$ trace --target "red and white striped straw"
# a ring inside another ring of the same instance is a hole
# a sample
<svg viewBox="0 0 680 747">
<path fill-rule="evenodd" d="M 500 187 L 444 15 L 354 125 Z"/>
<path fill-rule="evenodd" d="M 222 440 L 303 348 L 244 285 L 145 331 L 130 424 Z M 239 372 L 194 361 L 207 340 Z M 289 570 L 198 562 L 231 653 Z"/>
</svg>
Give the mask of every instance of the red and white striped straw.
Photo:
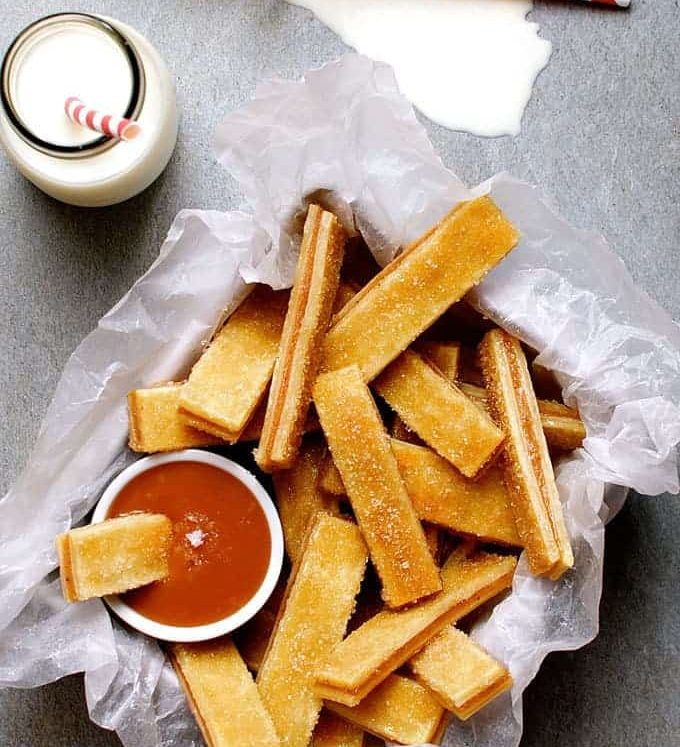
<svg viewBox="0 0 680 747">
<path fill-rule="evenodd" d="M 67 116 L 70 120 L 82 126 L 110 137 L 128 141 L 137 137 L 141 131 L 140 125 L 133 120 L 112 115 L 102 113 L 85 105 L 78 97 L 72 96 L 66 99 L 64 108 Z"/>
</svg>

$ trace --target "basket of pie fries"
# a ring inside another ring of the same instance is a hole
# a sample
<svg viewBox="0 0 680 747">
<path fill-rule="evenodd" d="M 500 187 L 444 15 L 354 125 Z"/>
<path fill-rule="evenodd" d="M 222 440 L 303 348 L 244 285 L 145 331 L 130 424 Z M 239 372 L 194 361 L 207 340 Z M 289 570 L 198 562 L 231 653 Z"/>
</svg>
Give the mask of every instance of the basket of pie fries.
<svg viewBox="0 0 680 747">
<path fill-rule="evenodd" d="M 431 744 L 512 747 L 522 738 L 521 695 L 549 651 L 579 649 L 597 634 L 606 521 L 621 507 L 629 488 L 649 495 L 678 491 L 677 444 L 680 439 L 680 333 L 670 317 L 633 283 L 624 266 L 600 237 L 571 227 L 538 188 L 502 174 L 471 190 L 441 163 L 388 67 L 352 53 L 295 81 L 273 80 L 260 85 L 251 101 L 222 120 L 213 137 L 217 159 L 239 183 L 245 198 L 244 212 L 185 210 L 176 217 L 157 260 L 75 351 L 66 366 L 24 472 L 0 505 L 0 685 L 30 688 L 83 671 L 90 716 L 131 747 L 312 745 Z"/>
</svg>

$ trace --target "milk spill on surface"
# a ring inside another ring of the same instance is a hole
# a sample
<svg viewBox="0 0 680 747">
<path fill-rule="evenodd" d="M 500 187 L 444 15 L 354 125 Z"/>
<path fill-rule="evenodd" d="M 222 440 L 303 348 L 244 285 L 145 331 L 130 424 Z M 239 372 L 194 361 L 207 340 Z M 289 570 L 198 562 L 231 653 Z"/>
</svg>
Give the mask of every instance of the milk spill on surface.
<svg viewBox="0 0 680 747">
<path fill-rule="evenodd" d="M 551 53 L 551 43 L 538 37 L 538 25 L 527 21 L 526 16 L 533 6 L 532 0 L 288 0 L 312 11 L 347 43 L 361 53 L 389 64 L 394 68 L 402 92 L 429 118 L 451 129 L 468 131 L 476 135 L 493 136 L 519 133 L 522 114 L 529 99 L 535 78 L 547 63 Z"/>
<path fill-rule="evenodd" d="M 80 24 L 54 31 L 49 29 L 39 35 L 20 53 L 22 57 L 13 66 L 17 71 L 11 84 L 13 98 L 19 115 L 30 130 L 43 140 L 60 145 L 79 145 L 99 137 L 96 133 L 69 121 L 64 112 L 64 104 L 67 97 L 75 95 L 92 107 L 106 113 L 122 115 L 129 104 L 132 88 L 132 73 L 127 58 L 115 41 L 99 30 Z"/>
</svg>

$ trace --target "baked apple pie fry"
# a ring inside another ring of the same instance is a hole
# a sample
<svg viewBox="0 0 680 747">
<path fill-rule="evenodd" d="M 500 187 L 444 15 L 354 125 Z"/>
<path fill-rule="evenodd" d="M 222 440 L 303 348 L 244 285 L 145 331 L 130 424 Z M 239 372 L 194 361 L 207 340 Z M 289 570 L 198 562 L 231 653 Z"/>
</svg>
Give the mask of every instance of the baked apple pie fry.
<svg viewBox="0 0 680 747">
<path fill-rule="evenodd" d="M 326 702 L 326 708 L 371 733 L 383 739 L 405 744 L 439 743 L 448 724 L 449 718 L 445 710 L 431 692 L 417 682 L 404 676 L 391 674 L 356 706 L 351 707 L 332 701 Z"/>
<path fill-rule="evenodd" d="M 255 456 L 258 465 L 267 472 L 291 467 L 298 452 L 320 360 L 322 341 L 329 325 L 338 286 L 346 235 L 336 216 L 316 205 L 310 205 L 305 223 L 297 270 L 283 329 L 279 354 L 274 370 L 260 443 Z"/>
<path fill-rule="evenodd" d="M 180 409 L 189 424 L 231 442 L 236 441 L 250 419 L 263 396 L 271 378 L 279 346 L 288 297 L 288 291 L 273 291 L 268 286 L 258 285 L 233 313 L 195 364 L 181 392 Z"/>
<path fill-rule="evenodd" d="M 366 741 L 366 734 L 362 728 L 325 709 L 323 709 L 314 731 L 310 747 L 365 747 Z"/>
<path fill-rule="evenodd" d="M 512 679 L 507 669 L 464 633 L 458 629 L 448 626 L 409 661 L 409 666 L 418 681 L 432 692 L 445 708 L 454 713 L 460 720 L 466 720 L 501 693 L 510 688 Z"/>
<path fill-rule="evenodd" d="M 521 546 L 507 492 L 503 480 L 502 470 L 494 464 L 474 481 L 465 478 L 448 462 L 429 448 L 392 440 L 392 447 L 401 475 L 418 517 L 422 520 L 458 534 L 470 535 L 484 541 L 512 546 Z"/>
<path fill-rule="evenodd" d="M 578 411 L 558 402 L 543 400 L 537 400 L 541 423 L 546 440 L 550 447 L 560 450 L 572 450 L 580 447 L 586 435 L 585 427 L 580 419 Z M 487 409 L 487 397 L 485 388 L 471 384 L 460 383 L 459 387 L 463 393 L 480 406 Z"/>
<path fill-rule="evenodd" d="M 275 472 L 273 478 L 279 514 L 284 534 L 286 551 L 292 563 L 297 563 L 308 528 L 318 513 L 324 511 L 331 514 L 338 514 L 337 499 L 322 492 L 319 485 L 319 471 L 326 454 L 326 446 L 320 441 L 310 441 L 302 445 L 297 459 L 292 469 Z"/>
<path fill-rule="evenodd" d="M 308 533 L 299 562 L 295 565 L 268 649 L 259 671 L 257 682 L 261 696 L 283 744 L 289 747 L 307 747 L 322 706 L 322 700 L 313 688 L 314 673 L 319 665 L 342 639 L 354 608 L 367 560 L 367 550 L 358 527 L 348 521 L 321 513 Z"/>
<path fill-rule="evenodd" d="M 415 601 L 441 589 L 439 572 L 429 552 L 423 531 L 401 479 L 395 458 L 374 401 L 356 365 L 321 375 L 317 380 L 314 390 L 314 399 L 321 424 L 353 509 L 369 549 L 373 563 L 381 580 L 383 598 L 389 606 L 396 607 Z"/>
<path fill-rule="evenodd" d="M 383 610 L 351 633 L 335 647 L 316 672 L 316 691 L 326 699 L 353 706 L 361 701 L 391 673 L 407 661 L 448 624 L 457 621 L 511 585 L 516 562 L 514 557 L 480 553 L 468 558 L 458 551 L 451 555 L 442 568 L 443 591 L 430 599 L 403 610 Z"/>
<path fill-rule="evenodd" d="M 95 597 L 121 593 L 166 578 L 169 573 L 169 552 L 172 535 L 172 522 L 162 514 L 136 513 L 69 530 L 56 538 L 62 588 L 65 599 L 69 602 L 82 601 Z"/>
<path fill-rule="evenodd" d="M 473 477 L 496 456 L 503 444 L 504 435 L 487 414 L 471 401 L 451 382 L 434 367 L 412 350 L 406 350 L 374 380 L 372 386 L 410 428 L 438 453 L 452 463 L 467 477 Z"/>
<path fill-rule="evenodd" d="M 517 231 L 489 197 L 481 197 L 458 205 L 420 239 L 389 264 L 353 297 L 336 317 L 324 343 L 322 370 L 331 371 L 354 364 L 358 365 L 365 381 L 370 381 L 405 349 L 450 306 L 480 281 L 516 244 L 518 237 Z"/>
<path fill-rule="evenodd" d="M 504 474 L 519 536 L 526 550 L 530 568 L 535 575 L 547 575 L 553 579 L 559 578 L 573 563 L 573 557 L 542 424 L 524 353 L 518 340 L 503 330 L 498 329 L 487 332 L 480 346 L 481 359 L 486 383 L 488 407 L 497 423 L 504 429 L 507 439 L 504 457 Z"/>
<path fill-rule="evenodd" d="M 186 424 L 179 412 L 179 401 L 182 385 L 178 383 L 170 383 L 148 388 L 130 391 L 128 395 L 129 447 L 132 451 L 143 453 L 154 453 L 221 444 L 223 440 Z"/>
<path fill-rule="evenodd" d="M 256 686 L 233 642 L 227 637 L 203 643 L 187 644 L 171 644 L 170 657 L 208 747 L 232 747 L 237 744 L 252 745 L 256 747 L 277 747 L 281 744 L 271 719 L 264 707 Z"/>
</svg>

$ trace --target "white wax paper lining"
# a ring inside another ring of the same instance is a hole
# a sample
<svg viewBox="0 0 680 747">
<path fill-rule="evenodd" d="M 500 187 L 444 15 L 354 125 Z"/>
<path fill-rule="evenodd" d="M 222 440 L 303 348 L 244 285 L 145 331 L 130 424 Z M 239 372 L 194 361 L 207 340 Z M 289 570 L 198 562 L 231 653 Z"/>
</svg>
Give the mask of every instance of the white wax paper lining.
<svg viewBox="0 0 680 747">
<path fill-rule="evenodd" d="M 479 308 L 538 350 L 542 362 L 557 372 L 567 400 L 579 407 L 589 432 L 583 448 L 559 463 L 557 479 L 576 556 L 575 568 L 556 584 L 529 576 L 522 558 L 511 592 L 473 632 L 474 637 L 508 665 L 515 680 L 511 695 L 500 698 L 465 725 L 453 723 L 443 744 L 500 747 L 517 746 L 521 735 L 521 694 L 548 652 L 581 647 L 597 634 L 605 519 L 620 506 L 628 486 L 647 494 L 678 490 L 677 445 L 680 440 L 680 332 L 669 316 L 633 284 L 622 263 L 599 237 L 571 228 L 536 188 L 502 174 L 471 192 L 441 163 L 407 101 L 398 92 L 391 68 L 351 53 L 297 81 L 272 80 L 259 87 L 250 103 L 224 119 L 214 138 L 218 158 L 240 182 L 253 214 L 189 210 L 179 213 L 155 263 L 74 352 L 66 366 L 26 468 L 0 504 L 0 686 L 32 687 L 84 670 L 89 711 L 95 722 L 117 731 L 126 747 L 191 747 L 203 744 L 179 685 L 158 644 L 116 623 L 99 600 L 68 606 L 62 599 L 56 574 L 55 535 L 84 518 L 112 476 L 134 458 L 125 447 L 127 434 L 125 394 L 133 388 L 182 377 L 224 314 L 232 310 L 247 293 L 246 283 L 264 282 L 276 287 L 290 286 L 299 241 L 300 217 L 311 198 L 334 207 L 350 230 L 361 230 L 381 264 L 443 215 L 456 202 L 488 190 L 523 233 L 520 244 L 469 297 Z"/>
</svg>

